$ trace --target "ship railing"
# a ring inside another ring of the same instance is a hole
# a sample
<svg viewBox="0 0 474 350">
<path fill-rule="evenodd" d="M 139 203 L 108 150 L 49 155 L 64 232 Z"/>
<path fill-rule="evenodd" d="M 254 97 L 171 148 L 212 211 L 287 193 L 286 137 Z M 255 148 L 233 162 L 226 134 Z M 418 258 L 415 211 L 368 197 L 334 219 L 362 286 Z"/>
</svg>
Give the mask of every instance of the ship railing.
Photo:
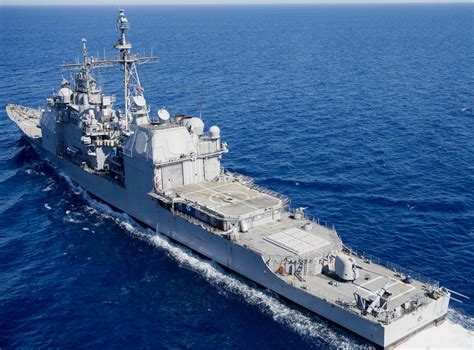
<svg viewBox="0 0 474 350">
<path fill-rule="evenodd" d="M 226 171 L 226 174 L 231 176 L 236 179 L 248 186 L 248 187 L 266 195 L 280 199 L 282 203 L 283 208 L 289 208 L 291 203 L 291 199 L 287 196 L 277 192 L 261 186 L 254 183 L 254 179 L 248 176 L 243 175 L 235 172 Z"/>
<path fill-rule="evenodd" d="M 345 250 L 354 255 L 358 256 L 364 260 L 376 263 L 385 267 L 399 274 L 403 274 L 405 276 L 410 276 L 415 279 L 435 289 L 439 288 L 440 285 L 439 282 L 433 279 L 415 271 L 394 263 L 386 261 L 375 256 L 367 253 L 362 252 L 346 245 L 341 245 Z M 313 216 L 305 212 L 304 214 L 304 218 L 312 221 L 329 229 L 332 236 L 340 242 L 342 241 L 334 225 Z M 296 211 L 293 209 L 289 210 L 293 213 Z"/>
<path fill-rule="evenodd" d="M 319 290 L 315 288 L 310 288 L 311 282 L 312 274 L 300 275 L 301 278 L 300 283 L 294 284 L 294 282 L 289 281 L 282 276 L 285 281 L 296 288 L 300 288 L 309 290 L 312 295 L 314 295 L 323 300 L 337 304 L 340 307 L 353 314 L 360 315 L 361 313 L 360 309 L 356 305 L 356 301 L 347 301 L 340 298 L 336 298 L 337 295 L 332 296 Z M 266 263 L 269 268 L 276 274 L 278 274 L 278 269 L 285 260 L 293 260 L 294 256 L 275 255 L 267 256 L 263 255 Z M 377 318 L 374 316 L 368 316 L 371 317 Z"/>
<path fill-rule="evenodd" d="M 329 231 L 329 235 L 337 241 L 340 242 L 342 241 L 336 229 L 334 224 L 327 223 L 329 222 L 324 220 L 323 220 L 305 212 L 304 213 L 304 219 L 311 221 L 319 225 L 326 227 Z M 296 209 L 290 207 L 289 211 L 293 214 L 295 214 Z"/>
<path fill-rule="evenodd" d="M 335 298 L 328 295 L 315 288 L 310 288 L 311 282 L 310 280 L 313 275 L 310 268 L 308 272 L 300 275 L 300 280 L 301 284 L 294 285 L 293 282 L 283 279 L 295 287 L 306 289 L 309 287 L 310 293 L 322 299 L 336 304 L 347 311 L 359 315 L 363 312 L 362 311 L 354 300 L 349 301 L 341 298 Z M 268 267 L 276 274 L 278 274 L 278 268 L 287 260 L 291 261 L 295 258 L 293 256 L 275 255 L 266 256 L 262 254 Z M 372 317 L 376 320 L 385 324 L 389 324 L 405 316 L 405 312 L 397 313 L 390 311 L 385 311 L 378 314 L 365 315 L 365 317 Z M 412 299 L 416 300 L 415 310 L 425 304 L 424 301 L 427 297 L 424 291 L 420 291 L 413 295 Z M 300 259 L 304 261 L 304 258 Z"/>
<path fill-rule="evenodd" d="M 233 172 L 227 170 L 226 169 L 225 174 L 230 176 L 244 183 L 249 185 L 254 183 L 254 179 L 250 177 L 239 173 Z"/>
<path fill-rule="evenodd" d="M 291 199 L 287 196 L 272 190 L 265 188 L 254 183 L 254 179 L 250 177 L 236 172 L 226 171 L 226 174 L 231 176 L 236 179 L 244 183 L 251 188 L 263 193 L 267 194 L 270 196 L 275 197 L 281 200 L 284 208 L 288 209 L 291 213 L 295 213 L 295 208 L 291 208 Z M 335 235 L 340 239 L 335 228 L 335 226 L 330 224 L 326 221 L 321 220 L 305 212 L 304 214 L 305 218 L 312 221 L 318 223 L 316 224 L 322 225 L 335 232 Z"/>
<path fill-rule="evenodd" d="M 385 267 L 391 270 L 397 274 L 405 276 L 409 276 L 414 279 L 421 282 L 427 286 L 437 289 L 440 286 L 439 282 L 433 279 L 415 271 L 397 264 L 390 262 L 384 260 L 370 254 L 359 251 L 346 245 L 342 246 L 346 252 L 350 254 L 358 257 L 362 259 L 367 262 L 374 263 Z"/>
<path fill-rule="evenodd" d="M 20 114 L 24 117 L 30 119 L 40 119 L 42 114 L 41 108 L 36 109 L 14 104 L 10 104 L 6 107 L 11 109 L 9 110 L 13 110 Z"/>
<path fill-rule="evenodd" d="M 289 208 L 291 202 L 289 198 L 289 197 L 286 196 L 282 194 L 266 188 L 260 186 L 253 183 L 252 185 L 251 183 L 251 188 L 259 192 L 266 194 L 266 195 L 280 199 L 282 202 L 282 206 L 285 208 Z"/>
</svg>

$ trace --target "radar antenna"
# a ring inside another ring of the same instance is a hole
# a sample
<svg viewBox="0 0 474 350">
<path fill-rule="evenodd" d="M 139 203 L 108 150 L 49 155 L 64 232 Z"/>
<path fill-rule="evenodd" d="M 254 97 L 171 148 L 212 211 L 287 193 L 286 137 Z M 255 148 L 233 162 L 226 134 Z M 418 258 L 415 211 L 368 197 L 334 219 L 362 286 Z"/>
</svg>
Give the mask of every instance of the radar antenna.
<svg viewBox="0 0 474 350">
<path fill-rule="evenodd" d="M 88 62 L 88 53 L 87 44 L 87 40 L 86 38 L 82 38 L 81 40 L 83 47 L 83 56 L 84 64 L 87 68 Z"/>
<path fill-rule="evenodd" d="M 135 97 L 141 96 L 137 100 L 145 101 L 143 94 L 144 90 L 141 85 L 136 66 L 136 63 L 142 63 L 145 58 L 140 58 L 135 55 L 131 55 L 130 52 L 132 47 L 131 43 L 127 41 L 126 35 L 126 31 L 130 29 L 130 25 L 123 9 L 119 9 L 119 16 L 117 20 L 117 27 L 121 33 L 120 38 L 114 46 L 118 50 L 120 51 L 120 59 L 123 67 L 124 75 L 124 86 L 125 108 L 125 129 L 128 130 L 128 124 L 131 117 L 130 109 Z M 146 105 L 138 107 L 145 107 L 144 115 L 149 121 L 149 109 Z"/>
<path fill-rule="evenodd" d="M 126 30 L 130 30 L 130 25 L 123 9 L 120 9 L 117 21 L 117 27 L 120 31 L 120 38 L 113 47 L 121 52 L 119 57 L 114 59 L 101 59 L 88 56 L 88 51 L 86 45 L 87 40 L 82 38 L 84 62 L 73 64 L 64 64 L 60 66 L 64 68 L 83 69 L 88 75 L 90 68 L 109 67 L 119 65 L 123 66 L 124 98 L 125 109 L 123 117 L 125 125 L 124 126 L 125 131 L 129 131 L 129 124 L 133 114 L 142 118 L 150 120 L 149 113 L 150 110 L 148 106 L 134 103 L 134 101 L 145 101 L 143 93 L 145 91 L 141 85 L 137 69 L 137 64 L 156 62 L 159 58 L 153 55 L 147 56 L 141 56 L 137 54 L 131 54 L 132 44 L 126 39 Z M 135 111 L 130 107 L 135 106 Z"/>
</svg>

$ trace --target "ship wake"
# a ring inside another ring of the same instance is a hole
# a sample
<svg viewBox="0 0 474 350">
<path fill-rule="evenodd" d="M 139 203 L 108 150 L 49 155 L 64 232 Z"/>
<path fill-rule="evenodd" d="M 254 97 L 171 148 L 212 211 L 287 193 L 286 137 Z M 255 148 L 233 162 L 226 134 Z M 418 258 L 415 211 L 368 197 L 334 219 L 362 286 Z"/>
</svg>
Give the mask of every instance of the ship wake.
<svg viewBox="0 0 474 350">
<path fill-rule="evenodd" d="M 448 312 L 448 320 L 440 326 L 429 328 L 417 334 L 396 348 L 398 350 L 411 350 L 420 349 L 439 350 L 450 349 L 469 350 L 474 349 L 474 318 L 462 314 L 456 310 L 450 309 Z"/>
<path fill-rule="evenodd" d="M 107 205 L 92 198 L 81 188 L 72 182 L 65 174 L 61 174 L 77 195 L 81 196 L 87 203 L 91 212 L 113 221 L 133 237 L 140 239 L 164 251 L 181 266 L 199 273 L 203 278 L 222 292 L 240 296 L 246 302 L 256 307 L 277 322 L 294 331 L 309 341 L 319 340 L 327 347 L 342 349 L 373 349 L 373 347 L 354 335 L 333 326 L 327 322 L 296 308 L 281 300 L 278 296 L 271 292 L 250 284 L 239 277 L 224 270 L 216 263 L 199 256 L 187 248 L 170 240 L 165 236 L 143 227 L 137 223 L 126 214 L 116 211 Z M 470 349 L 474 348 L 474 318 L 462 314 L 455 310 L 450 309 L 447 322 L 438 327 L 432 327 L 421 332 L 399 346 L 395 349 L 401 350 L 406 349 Z"/>
<path fill-rule="evenodd" d="M 342 349 L 373 349 L 373 347 L 354 335 L 330 325 L 316 316 L 296 309 L 280 299 L 277 295 L 269 291 L 250 284 L 238 276 L 223 270 L 217 263 L 197 255 L 189 249 L 173 241 L 161 234 L 157 234 L 150 229 L 142 227 L 126 214 L 113 209 L 106 204 L 98 201 L 89 196 L 84 190 L 72 182 L 63 172 L 61 175 L 72 188 L 74 192 L 85 200 L 91 213 L 104 217 L 113 221 L 133 237 L 143 240 L 156 247 L 163 250 L 181 266 L 199 273 L 207 282 L 216 287 L 224 294 L 231 293 L 240 297 L 248 303 L 255 306 L 264 313 L 280 324 L 291 329 L 309 341 L 319 340 L 327 347 Z"/>
</svg>

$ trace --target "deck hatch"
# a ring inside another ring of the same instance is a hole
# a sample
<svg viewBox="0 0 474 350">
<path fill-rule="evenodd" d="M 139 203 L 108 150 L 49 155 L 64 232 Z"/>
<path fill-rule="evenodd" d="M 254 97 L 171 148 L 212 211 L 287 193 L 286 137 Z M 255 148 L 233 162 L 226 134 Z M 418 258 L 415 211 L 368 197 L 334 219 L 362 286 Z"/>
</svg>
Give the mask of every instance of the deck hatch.
<svg viewBox="0 0 474 350">
<path fill-rule="evenodd" d="M 293 227 L 271 235 L 263 239 L 282 248 L 294 254 L 301 255 L 328 245 L 331 243 L 317 236 L 312 233 L 304 231 L 300 229 Z"/>
</svg>

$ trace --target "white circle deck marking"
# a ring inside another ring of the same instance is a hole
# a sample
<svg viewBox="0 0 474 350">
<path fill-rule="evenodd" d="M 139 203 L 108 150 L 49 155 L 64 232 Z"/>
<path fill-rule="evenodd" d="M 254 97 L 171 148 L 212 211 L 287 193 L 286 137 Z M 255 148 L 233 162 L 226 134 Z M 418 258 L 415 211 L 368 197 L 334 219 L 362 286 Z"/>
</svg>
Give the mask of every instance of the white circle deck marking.
<svg viewBox="0 0 474 350">
<path fill-rule="evenodd" d="M 234 200 L 243 201 L 249 199 L 249 195 L 244 192 L 240 191 L 225 191 L 227 192 L 218 193 L 214 193 L 209 196 L 209 200 L 214 203 L 217 204 L 228 204 L 233 203 Z M 228 198 L 232 200 L 228 202 L 224 199 Z"/>
</svg>

